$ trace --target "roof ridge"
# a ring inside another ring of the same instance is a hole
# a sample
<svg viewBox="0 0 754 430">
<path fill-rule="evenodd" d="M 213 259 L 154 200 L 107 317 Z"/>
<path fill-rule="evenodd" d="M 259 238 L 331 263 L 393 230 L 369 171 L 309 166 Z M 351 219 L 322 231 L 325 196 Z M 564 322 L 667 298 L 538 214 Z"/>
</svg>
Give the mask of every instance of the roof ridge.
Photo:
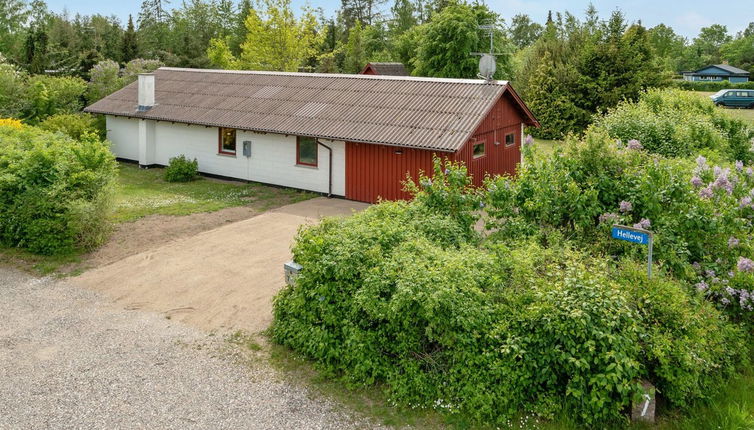
<svg viewBox="0 0 754 430">
<path fill-rule="evenodd" d="M 246 74 L 261 75 L 284 76 L 319 77 L 325 78 L 354 79 L 394 80 L 462 84 L 505 86 L 508 85 L 508 81 L 502 80 L 465 79 L 449 78 L 427 77 L 384 75 L 345 74 L 335 73 L 315 73 L 293 72 L 267 71 L 239 70 L 211 69 L 181 68 L 177 67 L 161 67 L 157 70 L 163 70 L 185 72 L 212 73 L 225 74 Z"/>
</svg>

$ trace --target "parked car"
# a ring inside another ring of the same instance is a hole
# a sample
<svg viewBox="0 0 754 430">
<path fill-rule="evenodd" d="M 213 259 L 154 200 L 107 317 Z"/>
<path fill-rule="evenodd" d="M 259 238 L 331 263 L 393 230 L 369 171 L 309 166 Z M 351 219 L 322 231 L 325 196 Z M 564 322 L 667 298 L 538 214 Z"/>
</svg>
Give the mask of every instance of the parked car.
<svg viewBox="0 0 754 430">
<path fill-rule="evenodd" d="M 744 108 L 754 108 L 754 90 L 728 89 L 724 89 L 710 96 L 713 101 L 716 105 L 721 106 Z"/>
</svg>

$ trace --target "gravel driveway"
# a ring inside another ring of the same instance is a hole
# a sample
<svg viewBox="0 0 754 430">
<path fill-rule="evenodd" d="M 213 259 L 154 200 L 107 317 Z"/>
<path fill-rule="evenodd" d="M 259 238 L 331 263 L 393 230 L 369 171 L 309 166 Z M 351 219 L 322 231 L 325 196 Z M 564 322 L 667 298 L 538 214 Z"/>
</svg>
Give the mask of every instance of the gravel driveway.
<svg viewBox="0 0 754 430">
<path fill-rule="evenodd" d="M 329 401 L 315 398 L 306 389 L 284 381 L 264 362 L 252 368 L 218 356 L 220 341 L 155 313 L 123 310 L 112 305 L 94 292 L 83 290 L 50 278 L 34 278 L 13 269 L 0 267 L 0 429 L 33 428 L 161 428 L 225 428 L 270 429 L 373 428 L 368 422 L 351 416 Z"/>
</svg>

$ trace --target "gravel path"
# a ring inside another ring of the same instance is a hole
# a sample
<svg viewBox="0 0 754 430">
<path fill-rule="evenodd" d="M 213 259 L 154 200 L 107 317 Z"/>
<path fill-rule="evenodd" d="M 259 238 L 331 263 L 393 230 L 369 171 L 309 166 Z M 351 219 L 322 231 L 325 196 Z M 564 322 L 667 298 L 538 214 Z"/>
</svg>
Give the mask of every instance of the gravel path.
<svg viewBox="0 0 754 430">
<path fill-rule="evenodd" d="M 50 278 L 34 278 L 13 269 L 0 267 L 0 429 L 59 428 L 96 429 L 127 428 L 213 428 L 280 429 L 373 428 L 368 422 L 355 418 L 327 400 L 314 398 L 306 389 L 283 381 L 264 362 L 252 368 L 219 356 L 220 341 L 154 313 L 118 309 L 96 294 Z"/>
</svg>

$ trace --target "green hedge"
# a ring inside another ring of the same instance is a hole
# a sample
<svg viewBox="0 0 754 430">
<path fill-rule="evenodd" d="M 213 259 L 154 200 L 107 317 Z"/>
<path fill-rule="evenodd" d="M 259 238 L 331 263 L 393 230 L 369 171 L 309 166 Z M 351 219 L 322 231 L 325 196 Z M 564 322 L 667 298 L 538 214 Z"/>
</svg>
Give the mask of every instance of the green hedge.
<svg viewBox="0 0 754 430">
<path fill-rule="evenodd" d="M 604 115 L 596 118 L 588 133 L 603 132 L 625 144 L 630 140 L 635 139 L 648 151 L 671 157 L 686 157 L 704 150 L 711 150 L 721 153 L 730 161 L 754 161 L 754 154 L 751 150 L 754 136 L 754 127 L 742 120 L 731 117 L 723 109 L 715 107 L 711 99 L 689 92 L 675 89 L 655 90 L 644 92 L 636 102 L 624 102 Z"/>
<path fill-rule="evenodd" d="M 754 89 L 754 81 L 732 83 L 726 80 L 722 81 L 714 82 L 688 81 L 682 81 L 674 81 L 672 85 L 677 88 L 685 90 L 698 91 L 714 92 L 725 89 Z"/>
<path fill-rule="evenodd" d="M 410 407 L 431 408 L 450 414 L 460 414 L 476 422 L 502 425 L 519 411 L 550 417 L 564 410 L 586 425 L 595 426 L 624 421 L 622 413 L 636 393 L 636 381 L 644 377 L 653 381 L 672 405 L 683 406 L 705 396 L 735 368 L 746 339 L 741 329 L 727 321 L 710 303 L 688 293 L 678 282 L 660 275 L 647 282 L 643 264 L 626 260 L 617 265 L 606 259 L 590 257 L 561 241 L 546 248 L 533 241 L 483 244 L 464 239 L 466 230 L 450 217 L 431 215 L 417 204 L 382 203 L 348 219 L 326 219 L 321 225 L 301 231 L 292 252 L 304 269 L 294 286 L 285 288 L 275 299 L 272 338 L 314 360 L 323 371 L 357 385 L 385 383 L 393 401 Z"/>
<path fill-rule="evenodd" d="M 672 260 L 671 253 L 693 237 L 709 257 L 723 258 L 722 266 L 749 249 L 749 245 L 722 253 L 720 239 L 743 228 L 730 207 L 716 224 L 713 204 L 701 203 L 709 217 L 691 221 L 695 191 L 685 185 L 690 164 L 670 162 L 640 176 L 638 167 L 653 163 L 645 152 L 609 147 L 611 138 L 574 145 L 574 151 L 555 155 L 547 162 L 535 162 L 531 157 L 518 179 L 502 178 L 487 181 L 487 192 L 470 188 L 459 166 L 436 164 L 433 178 L 420 177 L 413 202 L 384 202 L 346 219 L 329 219 L 299 232 L 293 251 L 295 260 L 305 267 L 294 285 L 286 288 L 275 299 L 272 338 L 314 360 L 323 371 L 357 385 L 385 383 L 392 400 L 406 406 L 437 409 L 449 414 L 460 414 L 478 423 L 503 425 L 519 411 L 549 418 L 564 411 L 591 428 L 624 421 L 624 411 L 637 391 L 636 382 L 643 378 L 653 382 L 671 406 L 683 408 L 710 395 L 746 358 L 747 332 L 717 308 L 721 303 L 692 287 L 696 275 L 687 260 Z M 647 280 L 642 250 L 608 241 L 609 233 L 599 214 L 635 192 L 634 207 L 622 222 L 656 213 L 658 253 L 660 264 L 652 280 Z M 675 222 L 715 222 L 716 241 L 705 242 L 706 231 L 677 239 L 673 236 L 690 225 Z M 493 234 L 485 239 L 471 229 L 482 207 Z M 674 278 L 661 268 L 665 259 L 690 272 L 687 280 Z M 674 207 L 663 201 L 690 192 Z M 735 197 L 713 203 L 731 205 Z M 724 293 L 720 284 L 714 294 Z"/>
<path fill-rule="evenodd" d="M 93 248 L 105 240 L 108 230 L 107 212 L 111 189 L 116 173 L 116 163 L 106 144 L 93 138 L 77 141 L 58 133 L 53 133 L 27 126 L 19 128 L 0 126 L 0 242 L 5 246 L 21 247 L 38 254 L 57 254 Z"/>
</svg>

